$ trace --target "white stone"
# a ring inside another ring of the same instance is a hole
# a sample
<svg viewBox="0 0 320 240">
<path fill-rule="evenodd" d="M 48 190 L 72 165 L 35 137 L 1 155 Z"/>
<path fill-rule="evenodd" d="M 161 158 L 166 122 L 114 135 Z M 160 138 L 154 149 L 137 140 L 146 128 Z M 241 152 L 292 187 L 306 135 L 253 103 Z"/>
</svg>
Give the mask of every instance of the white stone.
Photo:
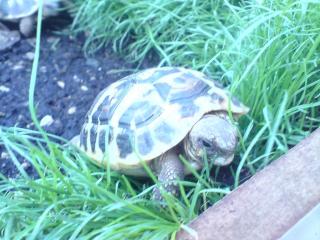
<svg viewBox="0 0 320 240">
<path fill-rule="evenodd" d="M 10 90 L 11 89 L 3 85 L 0 85 L 0 92 L 9 92 Z"/>
<path fill-rule="evenodd" d="M 40 121 L 40 126 L 42 127 L 46 126 L 50 126 L 54 121 L 54 120 L 51 115 L 45 115 Z"/>
<path fill-rule="evenodd" d="M 23 162 L 21 165 L 22 168 L 26 170 L 27 169 L 31 166 L 29 162 Z"/>
<path fill-rule="evenodd" d="M 78 77 L 80 76 L 74 75 L 73 78 L 74 81 L 77 82 L 82 82 L 82 80 Z"/>
<path fill-rule="evenodd" d="M 63 89 L 65 86 L 65 82 L 61 81 L 57 81 L 57 85 L 61 88 Z"/>
<path fill-rule="evenodd" d="M 70 115 L 75 113 L 76 111 L 76 107 L 72 106 L 74 107 L 70 107 L 68 110 L 68 114 L 70 114 Z"/>
<path fill-rule="evenodd" d="M 27 52 L 26 55 L 25 55 L 28 60 L 33 60 L 35 56 L 34 52 Z"/>
<path fill-rule="evenodd" d="M 82 85 L 81 88 L 82 91 L 88 91 L 88 87 L 84 85 Z"/>
<path fill-rule="evenodd" d="M 40 72 L 43 73 L 47 73 L 47 67 L 45 66 L 41 66 L 39 69 Z"/>
<path fill-rule="evenodd" d="M 2 152 L 1 154 L 1 158 L 4 159 L 8 159 L 9 158 L 9 154 L 6 152 Z"/>
<path fill-rule="evenodd" d="M 12 67 L 12 70 L 16 70 L 14 71 L 24 69 L 24 62 L 22 61 L 20 61 Z"/>
</svg>

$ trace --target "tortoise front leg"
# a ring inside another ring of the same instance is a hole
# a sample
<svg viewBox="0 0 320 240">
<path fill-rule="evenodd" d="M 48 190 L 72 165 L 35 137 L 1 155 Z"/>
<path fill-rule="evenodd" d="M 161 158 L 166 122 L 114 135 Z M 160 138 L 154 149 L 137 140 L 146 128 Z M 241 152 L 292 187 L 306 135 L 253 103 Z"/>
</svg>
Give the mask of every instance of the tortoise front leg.
<svg viewBox="0 0 320 240">
<path fill-rule="evenodd" d="M 19 25 L 20 32 L 26 37 L 30 37 L 35 29 L 36 27 L 36 25 L 35 16 L 33 15 L 21 19 Z"/>
<path fill-rule="evenodd" d="M 172 149 L 167 152 L 160 157 L 156 163 L 156 167 L 158 174 L 158 179 L 160 183 L 164 188 L 165 191 L 174 195 L 178 195 L 178 189 L 179 191 L 178 185 L 173 181 L 178 180 L 183 180 L 184 176 L 184 167 L 178 155 L 174 149 Z M 153 199 L 158 200 L 162 200 L 163 198 L 161 195 L 159 188 L 156 187 L 153 192 Z"/>
</svg>

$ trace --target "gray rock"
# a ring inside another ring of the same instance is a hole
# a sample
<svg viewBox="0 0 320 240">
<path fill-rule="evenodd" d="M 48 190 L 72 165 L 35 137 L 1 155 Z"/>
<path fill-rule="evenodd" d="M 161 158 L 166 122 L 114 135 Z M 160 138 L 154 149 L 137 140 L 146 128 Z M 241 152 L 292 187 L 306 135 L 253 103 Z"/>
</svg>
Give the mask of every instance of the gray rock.
<svg viewBox="0 0 320 240">
<path fill-rule="evenodd" d="M 13 47 L 16 43 L 20 41 L 21 37 L 19 32 L 17 31 L 1 30 L 0 28 L 0 51 L 8 50 L 9 49 Z"/>
<path fill-rule="evenodd" d="M 99 61 L 93 58 L 87 58 L 86 61 L 86 65 L 96 68 L 98 68 L 100 65 Z"/>
</svg>

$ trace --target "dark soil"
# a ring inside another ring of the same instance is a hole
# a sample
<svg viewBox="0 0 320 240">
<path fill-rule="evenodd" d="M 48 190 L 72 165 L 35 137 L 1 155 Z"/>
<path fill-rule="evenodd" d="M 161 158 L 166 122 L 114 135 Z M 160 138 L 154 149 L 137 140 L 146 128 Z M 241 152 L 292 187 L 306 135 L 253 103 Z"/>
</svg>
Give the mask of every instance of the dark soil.
<svg viewBox="0 0 320 240">
<path fill-rule="evenodd" d="M 104 49 L 89 58 L 86 58 L 82 49 L 84 38 L 80 37 L 75 39 L 67 36 L 55 35 L 46 32 L 41 39 L 41 52 L 35 96 L 35 104 L 39 121 L 46 116 L 51 116 L 54 121 L 50 126 L 44 126 L 47 131 L 62 137 L 69 139 L 78 134 L 84 119 L 86 113 L 89 109 L 94 99 L 100 91 L 111 83 L 126 75 L 130 74 L 135 67 L 134 65 L 126 62 L 109 49 Z M 34 128 L 30 115 L 28 107 L 28 92 L 35 46 L 35 39 L 23 39 L 11 49 L 5 52 L 0 52 L 0 126 L 14 126 L 26 128 Z M 17 170 L 0 147 L 0 172 L 9 177 L 16 176 Z"/>
</svg>

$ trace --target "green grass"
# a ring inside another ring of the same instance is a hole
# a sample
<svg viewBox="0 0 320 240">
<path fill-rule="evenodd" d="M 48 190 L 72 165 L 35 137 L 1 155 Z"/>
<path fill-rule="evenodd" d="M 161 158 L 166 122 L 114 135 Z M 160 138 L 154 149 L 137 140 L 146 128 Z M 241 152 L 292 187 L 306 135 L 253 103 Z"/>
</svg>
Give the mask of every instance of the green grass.
<svg viewBox="0 0 320 240">
<path fill-rule="evenodd" d="M 1 175 L 0 190 L 0 237 L 7 239 L 174 239 L 175 233 L 203 211 L 241 183 L 240 173 L 244 171 L 253 174 L 284 153 L 320 125 L 320 80 L 319 67 L 320 53 L 320 3 L 308 1 L 259 1 L 249 1 L 245 3 L 222 1 L 160 1 L 134 0 L 124 1 L 76 0 L 72 11 L 75 17 L 73 28 L 74 33 L 86 31 L 88 36 L 85 48 L 88 53 L 109 44 L 119 53 L 133 61 L 140 62 L 151 53 L 159 56 L 160 65 L 174 65 L 185 66 L 200 70 L 223 83 L 251 109 L 250 113 L 239 121 L 240 142 L 234 165 L 229 168 L 233 183 L 227 186 L 218 181 L 219 168 L 211 178 L 207 168 L 180 183 L 182 194 L 178 199 L 166 196 L 166 208 L 161 208 L 157 202 L 150 201 L 150 194 L 154 185 L 151 181 L 144 181 L 98 168 L 82 155 L 69 146 L 58 144 L 63 140 L 40 131 L 0 127 L 0 144 L 4 146 L 21 173 L 21 177 L 17 179 L 8 179 Z M 30 87 L 30 111 L 36 123 L 36 115 L 33 100 L 40 40 L 38 31 L 38 42 Z M 35 167 L 40 178 L 31 179 L 17 161 L 17 156 L 21 156 Z"/>
</svg>

